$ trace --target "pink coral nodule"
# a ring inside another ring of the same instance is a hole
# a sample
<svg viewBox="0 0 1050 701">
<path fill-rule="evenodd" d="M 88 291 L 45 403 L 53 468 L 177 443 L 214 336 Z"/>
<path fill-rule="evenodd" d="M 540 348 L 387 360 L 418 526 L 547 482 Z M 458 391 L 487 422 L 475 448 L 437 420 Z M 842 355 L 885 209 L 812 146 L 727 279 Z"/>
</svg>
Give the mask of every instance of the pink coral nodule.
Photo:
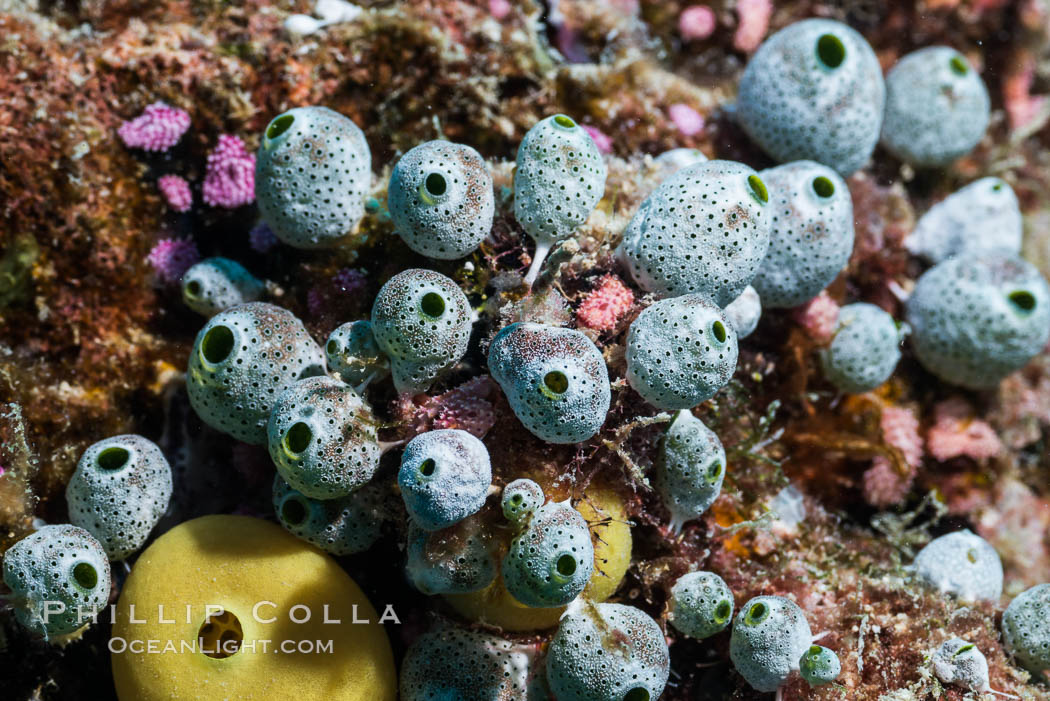
<svg viewBox="0 0 1050 701">
<path fill-rule="evenodd" d="M 190 125 L 190 115 L 183 110 L 172 107 L 163 102 L 155 102 L 147 107 L 143 113 L 135 119 L 124 122 L 118 130 L 118 134 L 127 147 L 134 148 L 141 148 L 148 151 L 166 151 L 177 143 Z"/>
<path fill-rule="evenodd" d="M 201 258 L 194 242 L 188 239 L 163 239 L 155 245 L 147 256 L 147 260 L 153 268 L 158 278 L 166 284 L 174 284 L 180 281 L 185 272 Z"/>
<path fill-rule="evenodd" d="M 191 208 L 193 199 L 189 184 L 184 178 L 176 175 L 165 175 L 158 179 L 158 187 L 166 200 L 171 209 L 177 212 L 186 212 Z"/>
<path fill-rule="evenodd" d="M 669 117 L 679 131 L 685 136 L 693 136 L 701 132 L 705 125 L 705 121 L 702 115 L 694 109 L 686 104 L 679 103 L 670 106 L 668 110 Z"/>
<path fill-rule="evenodd" d="M 711 36 L 716 29 L 717 21 L 714 11 L 706 5 L 693 5 L 684 9 L 679 16 L 678 25 L 679 35 L 686 40 L 702 40 Z"/>
<path fill-rule="evenodd" d="M 632 291 L 618 278 L 612 275 L 604 276 L 598 286 L 591 292 L 587 296 L 577 309 L 576 317 L 579 324 L 585 327 L 600 331 L 612 330 L 620 319 L 624 316 L 634 303 L 634 296 Z"/>
<path fill-rule="evenodd" d="M 217 145 L 208 156 L 205 177 L 202 189 L 203 200 L 210 206 L 218 206 L 231 209 L 251 203 L 255 199 L 254 188 L 254 180 L 256 156 L 246 150 L 244 143 L 239 137 L 231 135 L 221 135 Z"/>
</svg>

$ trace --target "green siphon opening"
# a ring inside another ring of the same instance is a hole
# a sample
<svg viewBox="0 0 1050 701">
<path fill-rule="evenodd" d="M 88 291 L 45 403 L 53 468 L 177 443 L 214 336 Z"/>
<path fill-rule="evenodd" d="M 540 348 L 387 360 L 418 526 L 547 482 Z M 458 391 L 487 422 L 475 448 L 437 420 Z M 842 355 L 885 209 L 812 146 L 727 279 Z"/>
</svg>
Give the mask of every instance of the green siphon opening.
<svg viewBox="0 0 1050 701">
<path fill-rule="evenodd" d="M 72 572 L 73 577 L 77 584 L 82 588 L 88 590 L 94 589 L 98 582 L 98 575 L 95 567 L 86 562 L 82 562 L 75 565 Z"/>
<path fill-rule="evenodd" d="M 752 605 L 745 616 L 744 624 L 751 626 L 761 623 L 769 615 L 769 608 L 766 604 L 759 602 Z"/>
<path fill-rule="evenodd" d="M 575 557 L 569 554 L 563 554 L 558 559 L 556 563 L 557 572 L 564 577 L 570 577 L 576 572 L 577 564 Z"/>
<path fill-rule="evenodd" d="M 768 202 L 768 191 L 761 178 L 756 175 L 750 175 L 747 180 L 751 193 L 760 203 L 765 204 Z"/>
<path fill-rule="evenodd" d="M 306 506 L 302 499 L 294 497 L 286 500 L 281 507 L 281 517 L 284 522 L 292 526 L 299 526 L 306 520 L 307 512 Z"/>
<path fill-rule="evenodd" d="M 307 449 L 312 439 L 312 431 L 306 423 L 302 422 L 297 422 L 290 427 L 283 437 L 284 448 L 290 453 L 295 455 L 300 454 Z"/>
<path fill-rule="evenodd" d="M 559 371 L 552 371 L 545 374 L 543 381 L 546 388 L 556 394 L 563 394 L 568 388 L 568 380 L 565 374 Z"/>
<path fill-rule="evenodd" d="M 1030 312 L 1036 308 L 1036 300 L 1033 294 L 1026 290 L 1018 290 L 1010 293 L 1008 296 L 1009 301 L 1020 311 L 1026 313 Z"/>
<path fill-rule="evenodd" d="M 559 126 L 568 129 L 574 128 L 577 124 L 571 118 L 562 114 L 554 116 L 553 121 Z"/>
<path fill-rule="evenodd" d="M 724 343 L 727 339 L 727 332 L 724 324 L 720 321 L 715 321 L 712 325 L 712 334 L 719 343 Z"/>
<path fill-rule="evenodd" d="M 432 318 L 438 318 L 442 316 L 446 309 L 445 301 L 441 295 L 436 292 L 429 292 L 424 295 L 420 302 L 420 308 L 423 314 Z"/>
<path fill-rule="evenodd" d="M 431 195 L 436 196 L 444 195 L 447 189 L 447 183 L 445 177 L 439 173 L 430 173 L 425 180 L 425 186 L 427 190 Z"/>
<path fill-rule="evenodd" d="M 127 449 L 119 446 L 112 446 L 104 449 L 99 453 L 96 461 L 99 467 L 104 470 L 116 470 L 125 466 L 130 458 L 130 454 Z"/>
<path fill-rule="evenodd" d="M 187 283 L 186 288 L 187 294 L 192 297 L 198 297 L 201 292 L 201 285 L 199 281 L 195 280 L 192 280 Z"/>
<path fill-rule="evenodd" d="M 219 325 L 212 328 L 205 334 L 201 344 L 201 353 L 206 361 L 213 364 L 219 363 L 228 358 L 233 349 L 234 343 L 234 337 L 232 331 L 226 326 Z"/>
<path fill-rule="evenodd" d="M 284 133 L 290 128 L 294 121 L 294 116 L 289 114 L 283 114 L 271 121 L 266 130 L 266 138 L 272 140 Z"/>
<path fill-rule="evenodd" d="M 969 71 L 969 67 L 966 61 L 960 56 L 956 55 L 950 59 L 949 64 L 952 71 L 959 76 L 965 76 Z"/>
<path fill-rule="evenodd" d="M 840 66 L 845 59 L 846 51 L 844 44 L 836 35 L 830 33 L 819 36 L 816 47 L 817 55 L 821 63 L 827 68 L 834 69 Z"/>
<path fill-rule="evenodd" d="M 331 355 L 335 355 L 339 349 L 338 343 L 334 340 L 329 340 L 326 346 L 327 353 Z"/>
<path fill-rule="evenodd" d="M 729 619 L 732 609 L 732 604 L 727 600 L 722 600 L 717 606 L 714 613 L 714 619 L 716 623 L 722 623 Z"/>
<path fill-rule="evenodd" d="M 812 186 L 814 191 L 820 198 L 827 198 L 832 196 L 835 191 L 835 187 L 833 183 L 829 178 L 822 176 L 813 179 Z"/>
<path fill-rule="evenodd" d="M 650 692 L 646 689 L 641 687 L 637 687 L 627 692 L 623 698 L 623 701 L 650 701 Z"/>
<path fill-rule="evenodd" d="M 420 474 L 427 477 L 433 475 L 436 469 L 436 464 L 435 460 L 429 458 L 420 463 L 419 470 Z"/>
<path fill-rule="evenodd" d="M 708 475 L 708 480 L 712 482 L 716 481 L 722 472 L 722 464 L 717 461 L 712 463 L 708 470 L 707 477 Z"/>
</svg>

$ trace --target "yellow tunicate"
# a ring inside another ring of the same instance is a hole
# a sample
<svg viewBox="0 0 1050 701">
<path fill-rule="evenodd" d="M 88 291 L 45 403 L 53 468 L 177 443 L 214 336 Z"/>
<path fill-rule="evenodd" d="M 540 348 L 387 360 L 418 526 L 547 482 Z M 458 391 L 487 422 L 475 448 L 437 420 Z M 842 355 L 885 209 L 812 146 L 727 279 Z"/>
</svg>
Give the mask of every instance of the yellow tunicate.
<svg viewBox="0 0 1050 701">
<path fill-rule="evenodd" d="M 120 701 L 255 699 L 323 699 L 327 701 L 394 701 L 398 692 L 390 644 L 376 612 L 359 588 L 331 557 L 264 520 L 238 516 L 208 516 L 183 523 L 162 536 L 140 556 L 126 582 L 117 605 L 110 650 L 114 680 Z"/>
<path fill-rule="evenodd" d="M 586 491 L 584 498 L 573 505 L 590 524 L 595 554 L 594 572 L 582 596 L 596 602 L 603 601 L 612 595 L 620 585 L 631 560 L 632 540 L 624 503 L 620 496 L 610 488 L 590 486 Z M 446 595 L 446 599 L 462 616 L 475 621 L 482 621 L 509 631 L 524 631 L 555 627 L 565 607 L 549 608 L 529 608 L 516 601 L 505 588 L 500 576 L 488 587 L 478 592 Z M 559 493 L 538 479 L 548 499 L 561 500 L 568 497 L 568 493 Z"/>
</svg>

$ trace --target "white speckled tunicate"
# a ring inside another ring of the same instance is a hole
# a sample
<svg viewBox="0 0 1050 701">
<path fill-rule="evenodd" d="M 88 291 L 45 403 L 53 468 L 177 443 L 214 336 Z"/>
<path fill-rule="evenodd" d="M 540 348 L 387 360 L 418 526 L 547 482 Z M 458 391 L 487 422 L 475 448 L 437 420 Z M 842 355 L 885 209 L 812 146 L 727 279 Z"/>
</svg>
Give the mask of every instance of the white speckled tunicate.
<svg viewBox="0 0 1050 701">
<path fill-rule="evenodd" d="M 1050 583 L 1042 583 L 1034 586 L 1021 593 L 1009 604 L 1002 617 L 1002 630 L 1005 647 L 1021 666 L 1036 674 L 1041 674 L 1046 670 L 1050 670 Z"/>
<path fill-rule="evenodd" d="M 799 670 L 803 654 L 809 649 L 813 637 L 808 623 L 802 610 L 791 600 L 778 596 L 760 596 L 750 600 L 741 610 L 734 621 L 730 643 L 730 656 L 736 669 L 755 690 L 762 692 L 773 692 L 784 683 L 793 672 Z"/>
<path fill-rule="evenodd" d="M 903 331 L 890 315 L 875 305 L 864 303 L 855 303 L 841 307 L 833 338 L 829 347 L 820 353 L 822 368 L 826 379 L 842 391 L 853 394 L 863 393 L 881 385 L 892 375 L 901 357 L 900 345 L 903 339 Z"/>
<path fill-rule="evenodd" d="M 189 268 L 182 278 L 182 296 L 185 304 L 191 309 L 205 316 L 211 316 L 231 307 L 248 302 L 256 301 L 262 297 L 265 286 L 238 262 L 222 257 L 214 257 L 202 260 Z"/>
<path fill-rule="evenodd" d="M 90 446 L 82 456 L 66 488 L 66 497 L 71 523 L 90 532 L 102 545 L 111 560 L 122 560 L 141 548 L 153 528 L 166 511 L 172 492 L 172 478 L 169 464 L 158 446 L 142 436 L 131 434 L 111 437 Z"/>
<path fill-rule="evenodd" d="M 668 678 L 670 663 L 667 644 L 659 625 L 644 612 L 632 606 L 610 603 L 585 603 L 577 610 L 570 610 L 562 619 L 548 649 L 546 667 L 548 684 L 556 699 L 568 701 L 613 701 L 656 700 L 662 694 Z"/>
<path fill-rule="evenodd" d="M 975 389 L 995 386 L 1007 375 L 1021 368 L 1044 348 L 1050 335 L 1050 286 L 1035 266 L 1019 258 L 988 252 L 961 254 L 948 259 L 930 269 L 920 277 L 907 303 L 907 321 L 911 328 L 911 344 L 921 364 L 930 372 L 949 383 Z"/>
<path fill-rule="evenodd" d="M 990 101 L 987 89 L 980 77 L 962 54 L 947 46 L 934 46 L 920 49 L 901 58 L 887 74 L 885 79 L 886 95 L 884 119 L 881 132 L 881 141 L 884 147 L 905 162 L 922 167 L 943 166 L 968 153 L 976 146 L 984 134 L 990 120 Z"/>
<path fill-rule="evenodd" d="M 373 334 L 380 349 L 389 357 L 395 386 L 399 393 L 416 393 L 425 391 L 437 378 L 456 364 L 466 352 L 472 327 L 471 310 L 466 296 L 453 280 L 437 272 L 421 269 L 409 269 L 394 276 L 383 285 L 373 304 L 371 321 Z"/>
<path fill-rule="evenodd" d="M 76 526 L 64 524 L 45 526 L 14 544 L 3 555 L 3 581 L 11 591 L 9 602 L 18 621 L 29 630 L 46 638 L 72 633 L 85 625 L 108 604 L 111 586 L 111 574 L 109 562 L 101 544 L 87 531 Z"/>
<path fill-rule="evenodd" d="M 836 679 L 841 672 L 841 663 L 837 655 L 830 649 L 817 645 L 812 645 L 800 660 L 800 674 L 811 687 L 819 686 L 830 683 Z"/>
<path fill-rule="evenodd" d="M 347 496 L 325 500 L 310 499 L 287 484 L 278 473 L 273 482 L 272 500 L 277 517 L 284 528 L 294 535 L 334 555 L 340 556 L 363 552 L 372 546 L 381 536 L 383 526 L 391 517 L 391 506 L 386 485 L 371 481 Z"/>
<path fill-rule="evenodd" d="M 737 162 L 716 160 L 699 163 L 677 171 L 660 185 L 642 204 L 625 231 L 616 253 L 628 268 L 635 282 L 645 290 L 665 296 L 700 294 L 719 307 L 727 306 L 742 293 L 759 269 L 769 247 L 771 216 L 768 190 L 758 174 L 748 166 Z"/>
<path fill-rule="evenodd" d="M 469 517 L 447 528 L 435 531 L 425 530 L 410 518 L 406 549 L 406 573 L 413 586 L 422 593 L 427 595 L 467 593 L 482 590 L 491 584 L 496 578 L 499 564 L 495 554 L 495 544 L 483 520 L 476 517 Z"/>
<path fill-rule="evenodd" d="M 337 374 L 346 383 L 356 387 L 367 381 L 380 379 L 390 374 L 390 361 L 379 347 L 375 339 L 371 323 L 365 319 L 343 324 L 331 332 L 325 345 L 328 370 Z"/>
<path fill-rule="evenodd" d="M 683 523 L 697 518 L 705 512 L 720 494 L 726 470 L 726 455 L 719 437 L 686 409 L 678 412 L 664 436 L 656 462 L 656 487 L 672 516 L 670 526 L 674 533 L 680 532 Z"/>
<path fill-rule="evenodd" d="M 688 636 L 698 639 L 704 639 L 724 630 L 730 623 L 734 608 L 734 597 L 722 578 L 713 572 L 695 571 L 682 576 L 676 581 L 671 590 L 671 609 L 668 620 L 674 628 Z"/>
<path fill-rule="evenodd" d="M 956 685 L 972 691 L 985 692 L 989 690 L 989 670 L 986 658 L 974 644 L 959 638 L 953 638 L 944 642 L 934 653 L 931 659 L 935 675 L 943 684 Z"/>
<path fill-rule="evenodd" d="M 251 444 L 260 445 L 266 443 L 268 418 L 278 395 L 298 380 L 324 374 L 324 356 L 299 319 L 285 309 L 267 303 L 253 302 L 228 309 L 211 318 L 198 334 L 189 358 L 186 380 L 190 403 L 200 418 L 211 427 Z"/>
<path fill-rule="evenodd" d="M 772 218 L 770 247 L 752 283 L 767 308 L 784 308 L 798 306 L 817 296 L 840 272 L 848 262 L 854 246 L 853 206 L 847 184 L 836 172 L 827 166 L 811 161 L 799 161 L 760 172 L 771 194 L 770 213 Z"/>
<path fill-rule="evenodd" d="M 311 106 L 292 109 L 274 118 L 266 128 L 257 155 L 255 178 L 255 192 L 262 217 L 279 239 L 294 247 L 311 249 L 335 246 L 353 231 L 363 216 L 365 203 L 371 184 L 371 153 L 362 131 L 349 118 L 325 107 Z"/>
<path fill-rule="evenodd" d="M 859 33 L 843 23 L 825 19 L 808 19 L 791 24 L 765 40 L 749 62 L 739 84 L 737 118 L 746 133 L 776 161 L 814 160 L 831 167 L 845 177 L 862 167 L 870 157 L 879 138 L 886 92 L 881 67 L 871 47 Z"/>
<path fill-rule="evenodd" d="M 521 525 L 540 507 L 544 504 L 545 496 L 541 486 L 532 480 L 521 478 L 513 481 L 504 487 L 501 500 L 501 507 L 505 518 L 513 524 Z"/>
<path fill-rule="evenodd" d="M 484 504 L 493 477 L 488 450 L 480 440 L 466 431 L 457 429 L 440 429 L 419 434 L 409 442 L 403 453 L 397 480 L 406 508 L 416 524 L 429 531 L 445 528 L 477 512 Z"/>
<path fill-rule="evenodd" d="M 594 565 L 594 551 L 588 523 L 578 511 L 566 501 L 548 503 L 538 508 L 528 521 L 524 530 L 514 538 L 502 563 L 502 576 L 508 592 L 521 604 L 531 607 L 556 607 L 568 604 L 583 591 L 590 579 Z"/>
<path fill-rule="evenodd" d="M 571 236 L 587 219 L 604 194 L 607 169 L 598 148 L 586 131 L 566 115 L 558 114 L 541 120 L 527 132 L 518 149 L 514 179 L 514 212 L 516 220 L 536 243 L 536 251 L 526 281 L 529 285 L 536 279 L 546 254 L 552 245 Z"/>
<path fill-rule="evenodd" d="M 1023 223 L 1019 203 L 1015 193 L 1008 183 L 997 177 L 985 177 L 967 185 L 931 207 L 917 222 L 914 229 L 904 242 L 909 251 L 934 263 L 938 263 L 953 255 L 985 252 L 1003 255 L 1020 255 L 1023 233 Z"/>
<path fill-rule="evenodd" d="M 534 655 L 526 648 L 490 634 L 441 625 L 418 637 L 409 648 L 402 663 L 400 675 L 400 697 L 402 701 L 437 701 L 445 699 L 459 701 L 524 701 L 534 697 L 529 693 L 530 679 L 533 675 Z"/>
<path fill-rule="evenodd" d="M 918 553 L 914 562 L 916 576 L 925 583 L 945 594 L 952 595 L 964 601 L 989 600 L 997 602 L 1003 591 L 1003 569 L 998 553 L 987 541 L 968 530 L 962 530 L 935 538 Z"/>
<path fill-rule="evenodd" d="M 331 499 L 347 495 L 371 479 L 379 465 L 380 447 L 377 438 L 377 422 L 366 402 L 350 387 L 325 375 L 299 381 L 279 395 L 271 413 L 268 425 L 268 449 L 280 475 L 294 488 L 313 499 Z"/>
<path fill-rule="evenodd" d="M 760 296 L 753 286 L 749 285 L 737 298 L 723 309 L 725 315 L 732 325 L 736 333 L 738 339 L 746 338 L 756 329 L 762 314 L 762 306 Z"/>
<path fill-rule="evenodd" d="M 735 370 L 738 357 L 738 347 L 735 329 L 722 310 L 700 295 L 692 294 L 658 301 L 646 308 L 632 323 L 628 333 L 626 345 L 627 381 L 652 406 L 665 410 L 688 409 L 710 398 L 729 382 Z"/>
<path fill-rule="evenodd" d="M 388 204 L 395 231 L 413 251 L 429 257 L 447 260 L 461 258 L 474 251 L 491 230 L 494 213 L 494 193 L 491 175 L 485 162 L 472 147 L 445 141 L 429 141 L 415 147 L 399 159 L 392 173 L 388 189 Z"/>
<path fill-rule="evenodd" d="M 586 440 L 596 434 L 604 423 L 611 399 L 611 392 L 607 369 L 602 354 L 588 337 L 579 331 L 531 323 L 514 323 L 501 330 L 490 345 L 488 359 L 491 375 L 501 386 L 515 414 L 527 429 L 542 440 L 552 443 L 576 443 Z"/>
</svg>

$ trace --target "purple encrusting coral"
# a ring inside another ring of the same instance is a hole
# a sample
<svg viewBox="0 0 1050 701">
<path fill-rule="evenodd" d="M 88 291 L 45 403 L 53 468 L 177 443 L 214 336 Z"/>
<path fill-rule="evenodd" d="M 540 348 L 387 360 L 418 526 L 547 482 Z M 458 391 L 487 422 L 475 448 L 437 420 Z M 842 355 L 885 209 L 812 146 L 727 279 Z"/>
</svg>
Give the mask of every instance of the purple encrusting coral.
<svg viewBox="0 0 1050 701">
<path fill-rule="evenodd" d="M 162 239 L 149 252 L 147 259 L 159 279 L 166 284 L 174 284 L 180 281 L 182 277 L 189 268 L 201 259 L 195 243 L 191 239 Z"/>
<path fill-rule="evenodd" d="M 166 200 L 171 209 L 177 212 L 186 212 L 191 208 L 193 200 L 189 184 L 185 179 L 180 176 L 174 175 L 165 175 L 158 179 L 158 187 Z"/>
<path fill-rule="evenodd" d="M 203 199 L 208 205 L 232 209 L 253 202 L 255 198 L 254 188 L 256 155 L 246 150 L 244 143 L 238 136 L 224 134 L 219 137 L 218 145 L 208 154 L 206 172 L 202 190 Z"/>
<path fill-rule="evenodd" d="M 264 222 L 261 222 L 249 231 L 249 244 L 251 249 L 259 253 L 266 253 L 273 249 L 279 242 L 269 225 Z"/>
<path fill-rule="evenodd" d="M 172 107 L 163 102 L 155 102 L 147 107 L 139 117 L 123 123 L 117 132 L 127 147 L 139 148 L 149 151 L 166 151 L 176 144 L 189 127 L 191 122 L 189 114 L 183 110 Z"/>
</svg>

